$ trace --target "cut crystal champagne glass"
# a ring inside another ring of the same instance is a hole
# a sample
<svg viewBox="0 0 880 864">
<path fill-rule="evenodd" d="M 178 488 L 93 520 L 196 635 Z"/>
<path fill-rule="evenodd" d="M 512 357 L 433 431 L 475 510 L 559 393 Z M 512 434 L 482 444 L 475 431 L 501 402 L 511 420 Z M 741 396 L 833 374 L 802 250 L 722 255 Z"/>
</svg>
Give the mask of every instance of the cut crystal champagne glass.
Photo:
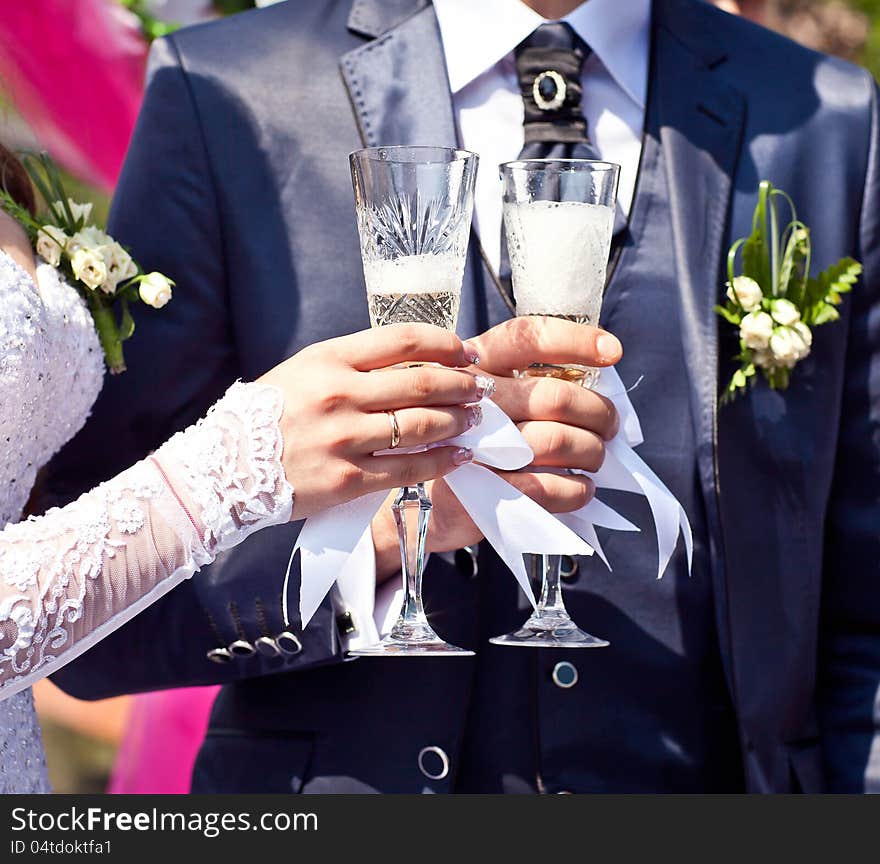
<svg viewBox="0 0 880 864">
<path fill-rule="evenodd" d="M 506 163 L 500 166 L 503 189 L 503 212 L 517 315 L 550 315 L 583 324 L 598 324 L 613 230 L 619 165 L 589 160 L 537 159 Z M 579 629 L 567 612 L 562 597 L 560 573 L 561 555 L 530 556 L 541 577 L 542 589 L 537 608 L 520 630 L 490 640 L 494 645 L 579 648 L 608 646 L 608 642 Z M 582 366 L 533 363 L 519 373 L 526 376 L 554 377 L 587 387 L 595 386 L 600 371 Z"/>
<path fill-rule="evenodd" d="M 371 324 L 375 327 L 404 322 L 422 322 L 455 330 L 471 223 L 478 156 L 466 151 L 439 147 L 391 146 L 356 151 L 349 156 Z M 429 624 L 422 601 L 422 579 L 425 561 L 425 543 L 432 505 L 424 484 L 399 489 L 392 507 L 398 531 L 402 568 L 403 600 L 400 616 L 389 634 L 376 645 L 353 650 L 351 654 L 359 656 L 473 655 L 441 639 Z"/>
</svg>

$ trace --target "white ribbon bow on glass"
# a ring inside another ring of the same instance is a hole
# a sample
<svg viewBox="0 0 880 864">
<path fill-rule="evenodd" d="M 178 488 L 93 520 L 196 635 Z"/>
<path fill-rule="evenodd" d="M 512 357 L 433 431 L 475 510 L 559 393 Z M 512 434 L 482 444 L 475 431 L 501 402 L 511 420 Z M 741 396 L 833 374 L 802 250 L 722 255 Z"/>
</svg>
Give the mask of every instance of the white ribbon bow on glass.
<svg viewBox="0 0 880 864">
<path fill-rule="evenodd" d="M 489 469 L 516 470 L 531 463 L 534 453 L 511 420 L 489 399 L 482 400 L 483 418 L 479 426 L 438 446 L 451 445 L 473 449 L 474 462 L 458 467 L 444 479 L 486 539 L 510 568 L 533 607 L 535 599 L 522 557 L 524 553 L 543 554 L 592 555 L 595 550 L 610 569 L 594 528 L 631 531 L 640 529 L 597 498 L 573 513 L 554 516 Z M 370 523 L 388 497 L 384 490 L 329 509 L 306 519 L 290 558 L 282 595 L 285 626 L 289 624 L 288 587 L 291 569 L 297 551 L 301 552 L 300 607 L 301 626 L 304 630 L 334 583 L 357 584 L 360 574 L 372 571 L 374 554 Z M 606 446 L 604 466 L 597 472 L 580 472 L 592 477 L 598 489 L 622 490 L 646 497 L 654 519 L 658 542 L 658 578 L 662 576 L 672 557 L 680 531 L 684 535 L 689 573 L 692 565 L 693 544 L 691 527 L 682 505 L 633 449 L 644 441 L 637 414 L 615 369 L 603 369 L 595 389 L 613 402 L 620 416 L 620 431 Z"/>
<path fill-rule="evenodd" d="M 582 472 L 593 478 L 597 488 L 625 491 L 642 495 L 647 499 L 655 525 L 658 544 L 658 578 L 662 577 L 672 557 L 680 531 L 684 538 L 689 574 L 692 568 L 693 546 L 692 530 L 685 509 L 655 473 L 633 450 L 644 441 L 638 417 L 617 371 L 613 367 L 603 368 L 594 389 L 614 403 L 620 418 L 620 429 L 616 436 L 606 444 L 604 463 L 598 472 Z M 610 569 L 610 565 L 601 548 L 595 530 L 596 525 L 617 530 L 640 530 L 597 499 L 593 499 L 586 506 L 575 512 L 557 517 L 589 542 Z"/>
<path fill-rule="evenodd" d="M 528 465 L 535 455 L 517 428 L 501 409 L 489 399 L 481 401 L 484 416 L 478 426 L 438 446 L 470 447 L 474 454 L 474 462 L 460 466 L 445 477 L 446 482 L 483 535 L 509 567 L 534 607 L 535 600 L 523 560 L 523 553 L 593 555 L 593 548 L 574 531 L 489 469 L 515 470 Z M 285 623 L 289 623 L 287 599 L 290 570 L 297 551 L 301 551 L 300 607 L 301 627 L 305 628 L 334 583 L 343 582 L 371 568 L 374 554 L 370 523 L 387 498 L 387 491 L 368 494 L 348 503 L 331 508 L 306 520 L 292 553 L 283 591 L 283 611 Z M 402 447 L 394 453 L 409 452 Z"/>
</svg>

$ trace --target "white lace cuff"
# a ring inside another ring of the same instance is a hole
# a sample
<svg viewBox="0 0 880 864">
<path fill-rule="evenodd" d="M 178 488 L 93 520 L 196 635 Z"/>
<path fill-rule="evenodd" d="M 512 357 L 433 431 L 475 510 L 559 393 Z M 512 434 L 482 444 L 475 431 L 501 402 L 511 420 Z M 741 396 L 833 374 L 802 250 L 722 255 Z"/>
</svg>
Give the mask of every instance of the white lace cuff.
<svg viewBox="0 0 880 864">
<path fill-rule="evenodd" d="M 289 521 L 292 513 L 294 492 L 287 480 L 281 462 L 283 443 L 279 422 L 283 406 L 282 393 L 275 387 L 237 382 L 211 409 L 206 417 L 194 426 L 174 436 L 153 455 L 166 475 L 197 530 L 210 561 L 219 552 L 233 547 L 260 528 Z"/>
</svg>

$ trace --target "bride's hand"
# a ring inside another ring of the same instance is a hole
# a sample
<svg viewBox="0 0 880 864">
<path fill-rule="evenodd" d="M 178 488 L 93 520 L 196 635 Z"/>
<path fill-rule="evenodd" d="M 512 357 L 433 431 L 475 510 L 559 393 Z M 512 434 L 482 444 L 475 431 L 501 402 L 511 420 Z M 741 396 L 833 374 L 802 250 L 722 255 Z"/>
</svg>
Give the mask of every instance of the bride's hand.
<svg viewBox="0 0 880 864">
<path fill-rule="evenodd" d="M 388 412 L 394 411 L 400 434 L 399 447 L 434 443 L 460 434 L 478 422 L 478 410 L 470 405 L 482 399 L 489 380 L 455 368 L 469 365 L 474 359 L 455 334 L 430 325 L 416 324 L 389 326 L 317 343 L 304 349 L 259 379 L 283 392 L 284 408 L 280 423 L 284 441 L 282 462 L 295 494 L 293 518 L 299 519 L 368 493 L 440 477 L 472 458 L 471 451 L 448 446 L 414 454 L 373 456 L 374 452 L 391 447 L 393 424 Z M 442 367 L 387 368 L 403 362 L 439 363 Z"/>
</svg>

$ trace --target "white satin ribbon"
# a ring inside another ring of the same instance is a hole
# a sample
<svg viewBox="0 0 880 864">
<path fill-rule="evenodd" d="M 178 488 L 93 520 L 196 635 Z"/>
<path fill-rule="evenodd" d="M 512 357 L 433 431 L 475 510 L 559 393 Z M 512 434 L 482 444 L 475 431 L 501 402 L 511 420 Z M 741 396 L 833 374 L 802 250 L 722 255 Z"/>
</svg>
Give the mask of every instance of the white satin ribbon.
<svg viewBox="0 0 880 864">
<path fill-rule="evenodd" d="M 523 553 L 546 554 L 592 555 L 594 550 L 611 570 L 595 530 L 597 526 L 620 531 L 641 530 L 597 498 L 573 513 L 554 516 L 488 469 L 516 470 L 530 464 L 534 454 L 514 424 L 490 399 L 482 400 L 483 420 L 475 429 L 435 446 L 467 447 L 474 451 L 474 462 L 461 466 L 446 476 L 446 482 L 483 535 L 510 568 L 533 607 L 536 602 L 522 557 Z M 297 551 L 301 551 L 300 616 L 304 630 L 335 581 L 346 587 L 346 596 L 360 597 L 359 609 L 373 610 L 375 579 L 364 578 L 376 570 L 370 524 L 388 495 L 384 491 L 370 494 L 312 516 L 305 523 L 290 558 L 282 594 L 285 625 L 289 625 L 288 588 L 291 569 Z M 633 450 L 644 441 L 638 417 L 615 368 L 603 369 L 595 389 L 614 403 L 620 417 L 620 431 L 606 446 L 604 463 L 598 472 L 580 472 L 592 477 L 598 489 L 612 489 L 643 495 L 650 506 L 658 541 L 658 579 L 663 575 L 677 544 L 679 533 L 684 537 L 689 573 L 692 567 L 693 543 L 691 527 L 683 507 L 650 467 Z M 413 452 L 419 448 L 393 450 L 397 453 Z"/>
<path fill-rule="evenodd" d="M 693 546 L 692 530 L 684 508 L 651 468 L 635 452 L 634 448 L 643 443 L 644 438 L 636 412 L 617 372 L 613 367 L 602 369 L 595 390 L 613 402 L 620 417 L 620 429 L 616 437 L 606 444 L 604 463 L 598 472 L 582 472 L 593 478 L 597 488 L 625 491 L 643 495 L 647 499 L 655 525 L 658 543 L 658 578 L 662 577 L 677 545 L 679 533 L 683 535 L 687 555 L 688 571 L 692 568 Z M 608 562 L 598 543 L 593 525 L 598 525 L 618 530 L 639 530 L 609 508 L 601 509 L 596 507 L 600 502 L 595 499 L 578 511 L 564 515 L 559 518 L 592 545 L 609 568 Z"/>
<path fill-rule="evenodd" d="M 446 476 L 446 482 L 482 533 L 511 570 L 534 607 L 535 600 L 522 557 L 524 553 L 547 554 L 592 555 L 594 549 L 574 531 L 489 469 L 515 470 L 530 464 L 534 457 L 533 452 L 516 427 L 501 409 L 489 399 L 481 401 L 484 416 L 477 427 L 438 446 L 466 447 L 473 450 L 475 462 L 461 466 Z M 287 595 L 292 564 L 297 551 L 301 552 L 300 607 L 301 627 L 305 628 L 336 580 L 350 584 L 374 566 L 374 552 L 370 524 L 387 497 L 387 492 L 377 492 L 329 509 L 306 520 L 292 553 L 282 593 L 285 624 L 289 624 Z M 399 448 L 395 453 L 408 452 Z"/>
</svg>

